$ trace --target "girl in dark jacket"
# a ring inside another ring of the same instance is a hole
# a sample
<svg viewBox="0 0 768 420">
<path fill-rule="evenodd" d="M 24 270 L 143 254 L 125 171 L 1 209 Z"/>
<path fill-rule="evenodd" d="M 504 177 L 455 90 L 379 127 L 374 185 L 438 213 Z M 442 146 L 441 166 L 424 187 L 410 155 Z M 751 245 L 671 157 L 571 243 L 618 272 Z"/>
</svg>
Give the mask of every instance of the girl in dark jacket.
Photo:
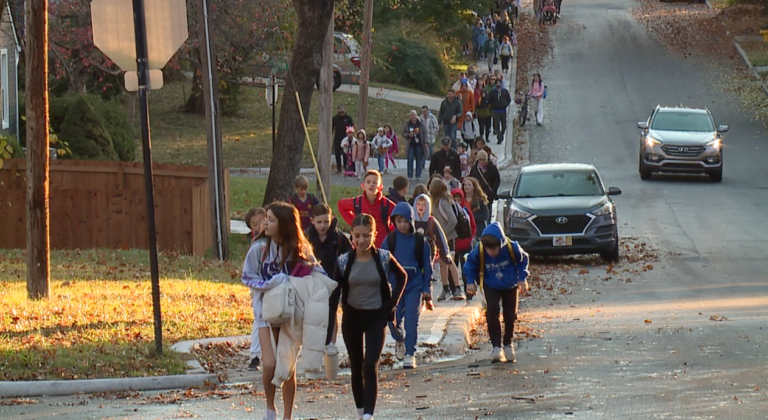
<svg viewBox="0 0 768 420">
<path fill-rule="evenodd" d="M 481 149 L 477 154 L 477 160 L 470 171 L 470 177 L 477 179 L 482 189 L 488 198 L 489 207 L 492 205 L 497 196 L 497 192 L 500 185 L 500 175 L 498 170 L 494 164 L 489 161 L 488 153 Z"/>
<path fill-rule="evenodd" d="M 385 332 L 388 322 L 394 321 L 394 311 L 398 304 L 404 290 L 407 279 L 406 272 L 388 251 L 377 249 L 374 245 L 376 231 L 376 221 L 370 214 L 358 214 L 351 224 L 354 250 L 339 257 L 334 278 L 338 281 L 342 291 L 341 300 L 343 308 L 342 333 L 349 354 L 351 373 L 351 385 L 359 419 L 368 420 L 373 419 L 378 389 L 378 375 L 379 361 L 385 341 Z M 395 279 L 395 287 L 391 288 L 388 278 L 391 273 Z"/>
<path fill-rule="evenodd" d="M 480 132 L 480 136 L 487 142 L 490 135 L 492 124 L 491 122 L 492 118 L 492 112 L 488 97 L 488 93 L 484 88 L 480 93 L 479 100 L 475 110 L 479 124 Z"/>
</svg>

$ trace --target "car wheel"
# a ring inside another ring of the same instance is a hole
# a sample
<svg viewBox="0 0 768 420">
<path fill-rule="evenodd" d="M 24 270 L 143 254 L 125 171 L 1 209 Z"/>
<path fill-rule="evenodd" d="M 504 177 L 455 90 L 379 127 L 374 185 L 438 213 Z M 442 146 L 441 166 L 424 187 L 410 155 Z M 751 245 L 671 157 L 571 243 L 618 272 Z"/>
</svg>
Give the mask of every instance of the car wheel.
<svg viewBox="0 0 768 420">
<path fill-rule="evenodd" d="M 601 253 L 600 254 L 601 258 L 607 262 L 615 263 L 619 261 L 620 257 L 619 246 L 619 238 L 617 233 L 615 236 L 615 244 L 611 250 Z"/>
<path fill-rule="evenodd" d="M 710 178 L 711 178 L 712 182 L 718 183 L 722 182 L 723 174 L 723 170 L 722 166 L 715 172 L 713 172 L 709 174 Z"/>
<path fill-rule="evenodd" d="M 639 160 L 639 171 L 641 180 L 650 180 L 652 176 L 652 172 L 643 162 L 641 157 Z"/>
<path fill-rule="evenodd" d="M 333 91 L 336 91 L 341 85 L 342 84 L 341 75 L 340 73 L 334 72 L 333 75 L 333 82 L 334 80 L 333 87 Z"/>
</svg>

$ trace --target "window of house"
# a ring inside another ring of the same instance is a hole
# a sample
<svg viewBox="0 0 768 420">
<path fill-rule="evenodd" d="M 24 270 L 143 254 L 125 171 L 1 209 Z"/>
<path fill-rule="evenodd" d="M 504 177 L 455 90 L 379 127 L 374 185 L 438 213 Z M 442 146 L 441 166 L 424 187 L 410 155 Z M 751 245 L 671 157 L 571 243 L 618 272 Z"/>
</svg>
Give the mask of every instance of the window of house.
<svg viewBox="0 0 768 420">
<path fill-rule="evenodd" d="M 0 109 L 2 120 L 2 128 L 6 129 L 10 127 L 9 86 L 8 69 L 8 53 L 6 49 L 2 49 L 0 52 Z"/>
</svg>

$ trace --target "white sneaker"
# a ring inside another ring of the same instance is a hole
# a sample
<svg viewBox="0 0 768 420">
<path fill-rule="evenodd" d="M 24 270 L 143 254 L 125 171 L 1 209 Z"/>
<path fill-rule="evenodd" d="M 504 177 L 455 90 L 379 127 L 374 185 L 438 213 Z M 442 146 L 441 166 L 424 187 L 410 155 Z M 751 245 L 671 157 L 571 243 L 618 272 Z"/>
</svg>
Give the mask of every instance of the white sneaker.
<svg viewBox="0 0 768 420">
<path fill-rule="evenodd" d="M 504 346 L 504 355 L 508 363 L 516 363 L 516 357 L 514 348 L 514 344 L 506 346 Z"/>
<path fill-rule="evenodd" d="M 417 367 L 417 363 L 414 355 L 406 355 L 404 359 L 403 366 L 404 369 L 414 369 Z"/>
<path fill-rule="evenodd" d="M 505 362 L 506 360 L 505 356 L 502 350 L 502 348 L 498 347 L 494 347 L 491 353 L 491 355 L 492 363 L 496 363 Z"/>
<path fill-rule="evenodd" d="M 356 412 L 358 420 L 362 420 L 364 415 L 364 408 L 356 408 Z"/>
<path fill-rule="evenodd" d="M 397 341 L 396 343 L 395 352 L 395 356 L 398 360 L 402 361 L 404 359 L 405 355 L 406 349 L 405 345 L 403 341 Z"/>
<path fill-rule="evenodd" d="M 276 410 L 273 410 L 267 409 L 263 418 L 263 420 L 277 420 L 277 414 Z"/>
<path fill-rule="evenodd" d="M 374 418 L 372 414 L 364 414 L 362 418 L 362 420 L 373 420 L 373 418 Z"/>
</svg>

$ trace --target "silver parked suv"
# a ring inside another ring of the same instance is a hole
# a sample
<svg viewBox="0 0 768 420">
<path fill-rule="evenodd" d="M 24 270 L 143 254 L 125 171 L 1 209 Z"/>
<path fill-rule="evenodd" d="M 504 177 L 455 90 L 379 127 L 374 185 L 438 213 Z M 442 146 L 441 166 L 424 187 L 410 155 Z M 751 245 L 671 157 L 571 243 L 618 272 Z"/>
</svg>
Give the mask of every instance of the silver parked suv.
<svg viewBox="0 0 768 420">
<path fill-rule="evenodd" d="M 639 172 L 642 180 L 649 180 L 653 172 L 674 172 L 701 173 L 709 175 L 714 182 L 721 182 L 723 172 L 723 146 L 721 133 L 728 131 L 728 125 L 716 126 L 710 111 L 705 108 L 671 107 L 656 106 L 646 122 L 638 122 L 638 128 L 642 129 L 639 152 Z"/>
</svg>

